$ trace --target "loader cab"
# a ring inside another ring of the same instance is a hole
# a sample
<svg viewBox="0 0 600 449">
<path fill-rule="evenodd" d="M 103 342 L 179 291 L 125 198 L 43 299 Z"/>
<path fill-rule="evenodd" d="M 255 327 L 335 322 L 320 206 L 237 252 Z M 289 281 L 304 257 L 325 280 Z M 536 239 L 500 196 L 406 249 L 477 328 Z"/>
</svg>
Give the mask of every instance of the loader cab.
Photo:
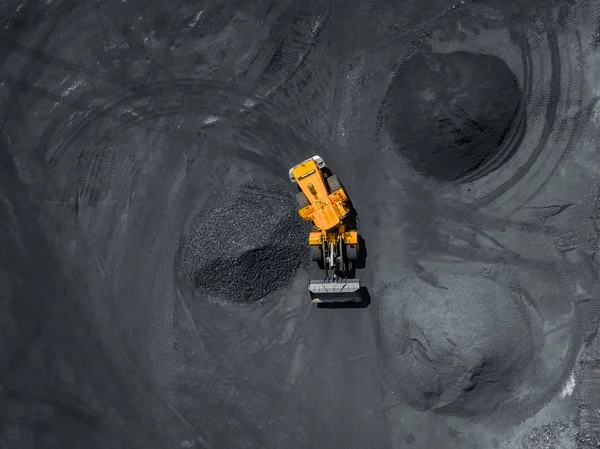
<svg viewBox="0 0 600 449">
<path fill-rule="evenodd" d="M 319 168 L 317 169 L 322 169 L 326 167 L 324 160 L 320 156 L 316 155 L 306 160 L 299 164 L 294 167 L 290 168 L 289 173 L 289 178 L 292 183 L 297 183 L 296 176 L 301 169 L 309 163 L 312 162 Z M 301 171 L 300 174 L 304 174 Z"/>
</svg>

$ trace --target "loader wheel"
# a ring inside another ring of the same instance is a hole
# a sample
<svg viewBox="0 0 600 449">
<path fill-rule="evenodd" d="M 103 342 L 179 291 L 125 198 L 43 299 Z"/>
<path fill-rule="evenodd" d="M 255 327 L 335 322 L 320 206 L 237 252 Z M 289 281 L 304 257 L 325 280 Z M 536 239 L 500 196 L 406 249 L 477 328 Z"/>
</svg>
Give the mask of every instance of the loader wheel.
<svg viewBox="0 0 600 449">
<path fill-rule="evenodd" d="M 354 260 L 358 259 L 358 253 L 357 246 L 355 245 L 350 245 L 346 247 L 346 253 L 349 260 Z"/>
<path fill-rule="evenodd" d="M 332 175 L 326 179 L 329 188 L 332 193 L 342 188 L 341 182 L 340 181 L 337 175 Z"/>
<path fill-rule="evenodd" d="M 322 260 L 322 254 L 321 247 L 319 246 L 310 246 L 310 250 L 311 260 L 317 262 Z"/>
<path fill-rule="evenodd" d="M 301 209 L 309 205 L 310 203 L 304 192 L 298 192 L 296 198 L 298 209 Z"/>
</svg>

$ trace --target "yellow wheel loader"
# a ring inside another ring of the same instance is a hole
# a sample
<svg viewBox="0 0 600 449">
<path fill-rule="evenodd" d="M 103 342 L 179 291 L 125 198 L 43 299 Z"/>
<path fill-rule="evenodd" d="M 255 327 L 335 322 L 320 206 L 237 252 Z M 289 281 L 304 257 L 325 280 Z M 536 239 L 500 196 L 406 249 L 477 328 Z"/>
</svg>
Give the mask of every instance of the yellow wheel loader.
<svg viewBox="0 0 600 449">
<path fill-rule="evenodd" d="M 298 186 L 297 198 L 299 215 L 313 225 L 313 231 L 309 233 L 308 241 L 312 261 L 317 262 L 320 268 L 324 270 L 324 279 L 310 280 L 309 291 L 313 303 L 330 302 L 360 302 L 360 279 L 348 279 L 349 274 L 354 272 L 356 262 L 359 256 L 359 237 L 350 200 L 338 177 L 330 172 L 320 156 L 316 155 L 289 169 L 289 180 Z"/>
</svg>

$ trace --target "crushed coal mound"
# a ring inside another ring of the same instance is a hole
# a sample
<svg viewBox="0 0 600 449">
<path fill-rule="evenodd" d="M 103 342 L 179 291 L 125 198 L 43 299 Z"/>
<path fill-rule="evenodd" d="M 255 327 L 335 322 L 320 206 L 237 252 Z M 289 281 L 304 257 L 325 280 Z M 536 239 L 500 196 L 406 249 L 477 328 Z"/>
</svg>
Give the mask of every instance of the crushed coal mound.
<svg viewBox="0 0 600 449">
<path fill-rule="evenodd" d="M 272 245 L 265 247 L 252 249 L 245 252 L 235 259 L 218 259 L 210 262 L 195 273 L 194 282 L 196 287 L 212 295 L 236 301 L 254 302 L 283 287 L 290 281 L 290 274 L 294 274 L 300 262 L 298 258 L 290 260 L 289 255 L 299 254 L 294 247 Z"/>
<path fill-rule="evenodd" d="M 412 277 L 387 290 L 380 299 L 380 326 L 386 371 L 392 390 L 399 393 L 407 403 L 420 410 L 432 410 L 439 413 L 464 416 L 480 416 L 494 412 L 505 402 L 514 398 L 516 390 L 521 384 L 533 358 L 533 331 L 527 315 L 521 308 L 513 294 L 492 280 L 477 276 L 447 273 L 436 273 L 432 280 Z"/>
<path fill-rule="evenodd" d="M 410 58 L 393 79 L 383 106 L 385 125 L 395 147 L 414 169 L 426 176 L 442 181 L 455 181 L 472 173 L 489 160 L 499 157 L 498 152 L 513 150 L 509 148 L 501 149 L 503 140 L 515 118 L 521 102 L 522 94 L 517 78 L 504 61 L 494 56 L 464 52 L 457 52 L 448 54 L 422 53 Z"/>
<path fill-rule="evenodd" d="M 277 186 L 266 188 L 253 185 L 245 185 L 237 192 L 231 193 L 213 208 L 197 217 L 191 234 L 184 243 L 181 255 L 181 266 L 190 285 L 200 296 L 205 295 L 232 303 L 254 303 L 283 288 L 291 283 L 299 269 L 308 262 L 306 239 L 307 233 L 306 224 L 298 215 L 292 193 Z"/>
</svg>

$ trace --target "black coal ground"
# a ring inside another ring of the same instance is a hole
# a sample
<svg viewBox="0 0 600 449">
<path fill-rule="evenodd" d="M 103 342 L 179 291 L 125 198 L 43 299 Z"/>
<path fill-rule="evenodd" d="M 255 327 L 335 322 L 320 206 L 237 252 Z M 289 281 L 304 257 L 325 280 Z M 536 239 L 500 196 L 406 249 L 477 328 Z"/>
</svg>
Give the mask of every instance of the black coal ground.
<svg viewBox="0 0 600 449">
<path fill-rule="evenodd" d="M 483 255 L 469 277 L 443 274 L 445 268 L 465 262 L 453 254 L 436 279 L 412 277 L 412 263 L 404 263 L 402 223 L 411 220 L 428 235 L 434 221 L 418 214 L 394 220 L 406 186 L 398 161 L 385 165 L 382 141 L 374 140 L 376 116 L 390 75 L 404 55 L 413 54 L 390 88 L 385 110 L 392 146 L 419 171 L 442 180 L 455 179 L 490 159 L 517 110 L 519 93 L 513 74 L 497 57 L 454 51 L 441 56 L 425 46 L 414 53 L 417 35 L 443 15 L 457 42 L 465 39 L 457 32 L 470 18 L 481 31 L 522 26 L 537 40 L 544 20 L 557 32 L 557 10 L 540 5 L 529 15 L 530 2 L 491 2 L 471 16 L 453 2 L 384 2 L 365 9 L 363 2 L 294 2 L 274 5 L 266 1 L 216 3 L 200 10 L 195 2 L 61 1 L 0 4 L 1 29 L 0 244 L 0 447 L 172 448 L 457 448 L 520 447 L 515 429 L 498 430 L 504 420 L 487 427 L 479 419 L 504 405 L 504 415 L 531 416 L 558 394 L 575 361 L 563 347 L 580 349 L 569 323 L 570 306 L 552 296 L 553 284 L 532 286 L 548 294 L 537 313 L 567 317 L 551 324 L 547 347 L 539 348 L 540 325 L 512 302 L 518 297 L 488 279 L 495 268 L 483 265 L 496 253 L 473 242 Z M 366 270 L 359 274 L 371 291 L 372 305 L 366 309 L 312 309 L 306 298 L 306 228 L 293 209 L 294 186 L 269 170 L 254 172 L 253 199 L 223 181 L 223 173 L 210 165 L 217 152 L 227 153 L 232 143 L 254 152 L 274 152 L 289 164 L 319 152 L 341 177 L 357 207 L 370 252 Z M 535 386 L 543 400 L 538 404 L 514 404 L 532 362 L 537 371 L 557 373 Z M 546 66 L 542 75 L 528 73 L 545 94 L 528 100 L 534 109 L 559 93 L 544 84 L 549 76 Z M 558 270 L 557 283 L 593 292 L 579 275 Z M 541 260 L 553 252 L 528 235 L 514 252 L 535 250 Z M 462 98 L 442 128 L 430 127 L 451 105 L 450 90 Z M 260 117 L 250 123 L 271 125 L 241 128 L 235 114 Z M 571 418 L 569 404 L 560 403 L 547 415 Z M 218 186 L 206 207 L 199 203 L 207 185 Z M 573 122 L 572 111 L 557 111 L 563 129 Z M 522 441 L 541 441 L 549 429 L 533 424 L 543 430 Z M 556 135 L 541 159 L 547 158 L 562 140 Z M 508 252 L 499 258 L 503 268 L 516 258 Z M 558 9 L 559 22 L 570 16 L 565 5 Z M 222 146 L 209 146 L 201 136 L 209 135 Z M 585 437 L 592 441 L 595 429 L 588 422 Z M 521 56 L 526 61 L 536 57 L 529 47 Z M 585 398 L 587 409 L 594 410 L 594 398 Z M 567 78 L 564 91 L 575 95 Z M 455 424 L 454 415 L 469 418 Z M 528 122 L 542 121 L 543 113 Z"/>
<path fill-rule="evenodd" d="M 387 129 L 399 153 L 408 160 L 415 169 L 427 176 L 444 181 L 454 181 L 474 171 L 500 151 L 502 141 L 514 119 L 523 97 L 517 79 L 505 62 L 494 56 L 461 52 L 448 54 L 422 53 L 410 58 L 399 70 L 391 84 L 385 104 Z"/>
</svg>

